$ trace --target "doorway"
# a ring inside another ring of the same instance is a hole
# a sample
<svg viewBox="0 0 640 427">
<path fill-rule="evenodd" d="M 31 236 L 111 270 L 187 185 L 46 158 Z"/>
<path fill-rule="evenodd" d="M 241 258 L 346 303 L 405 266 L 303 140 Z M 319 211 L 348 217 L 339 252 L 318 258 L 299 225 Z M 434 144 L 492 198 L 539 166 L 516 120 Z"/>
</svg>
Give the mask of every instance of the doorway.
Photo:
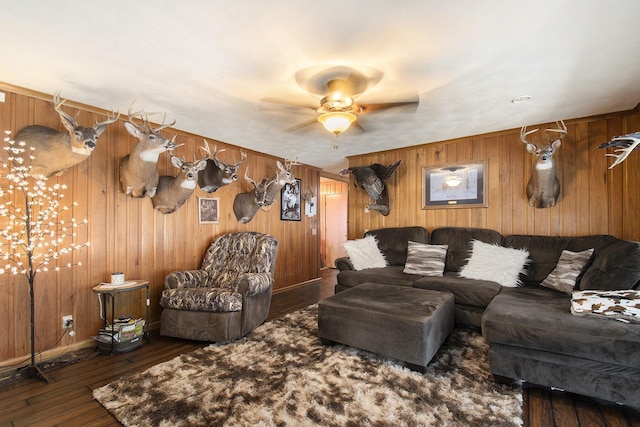
<svg viewBox="0 0 640 427">
<path fill-rule="evenodd" d="M 321 268 L 335 268 L 335 259 L 347 256 L 342 244 L 347 241 L 348 199 L 348 182 L 322 177 L 320 179 L 320 199 L 321 207 L 320 212 Z"/>
</svg>

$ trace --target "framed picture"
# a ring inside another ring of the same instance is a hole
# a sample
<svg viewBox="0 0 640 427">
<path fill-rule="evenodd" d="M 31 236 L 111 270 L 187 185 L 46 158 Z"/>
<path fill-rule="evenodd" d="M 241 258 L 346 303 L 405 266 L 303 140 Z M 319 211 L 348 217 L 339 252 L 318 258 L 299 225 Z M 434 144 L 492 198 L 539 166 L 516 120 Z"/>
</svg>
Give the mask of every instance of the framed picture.
<svg viewBox="0 0 640 427">
<path fill-rule="evenodd" d="M 210 198 L 198 197 L 199 215 L 199 220 L 200 224 L 204 224 L 219 223 L 219 198 Z"/>
<path fill-rule="evenodd" d="M 471 163 L 462 163 L 443 166 L 423 168 L 423 209 L 451 207 L 459 207 L 463 208 L 474 207 L 487 207 L 485 175 L 487 171 L 487 161 L 480 161 Z"/>
<path fill-rule="evenodd" d="M 281 220 L 297 221 L 301 221 L 301 180 L 297 178 L 295 182 L 291 184 L 285 184 L 281 190 Z"/>
</svg>

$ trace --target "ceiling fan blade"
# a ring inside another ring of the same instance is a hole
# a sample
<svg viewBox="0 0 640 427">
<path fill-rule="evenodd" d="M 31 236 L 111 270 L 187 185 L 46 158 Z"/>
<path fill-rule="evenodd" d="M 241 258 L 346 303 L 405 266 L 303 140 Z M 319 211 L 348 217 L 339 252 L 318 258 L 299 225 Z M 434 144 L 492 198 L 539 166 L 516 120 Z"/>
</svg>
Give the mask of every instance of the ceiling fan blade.
<svg viewBox="0 0 640 427">
<path fill-rule="evenodd" d="M 353 128 L 355 132 L 361 133 L 366 132 L 365 128 L 360 124 L 359 120 L 357 120 L 351 125 L 350 129 Z"/>
<path fill-rule="evenodd" d="M 284 100 L 276 98 L 267 97 L 261 99 L 261 105 L 264 103 L 278 104 L 279 105 L 291 108 L 297 108 L 306 109 L 314 111 L 319 107 L 316 105 L 312 105 L 305 103 L 294 101 L 288 100 Z"/>
<path fill-rule="evenodd" d="M 312 119 L 308 120 L 293 126 L 286 129 L 285 128 L 285 132 L 294 132 L 306 127 L 313 125 L 314 123 L 318 123 L 316 117 Z"/>
<path fill-rule="evenodd" d="M 419 104 L 419 100 L 413 100 L 411 101 L 390 102 L 384 103 L 357 103 L 361 108 L 363 114 L 374 112 L 381 110 L 400 107 L 411 108 L 414 112 Z"/>
<path fill-rule="evenodd" d="M 357 67 L 335 66 L 331 67 L 321 66 L 315 66 L 296 72 L 295 76 L 296 82 L 304 89 L 317 95 L 326 96 L 336 91 L 340 91 L 347 96 L 356 96 L 362 93 L 379 82 L 382 77 L 382 72 L 373 68 L 365 67 Z"/>
</svg>

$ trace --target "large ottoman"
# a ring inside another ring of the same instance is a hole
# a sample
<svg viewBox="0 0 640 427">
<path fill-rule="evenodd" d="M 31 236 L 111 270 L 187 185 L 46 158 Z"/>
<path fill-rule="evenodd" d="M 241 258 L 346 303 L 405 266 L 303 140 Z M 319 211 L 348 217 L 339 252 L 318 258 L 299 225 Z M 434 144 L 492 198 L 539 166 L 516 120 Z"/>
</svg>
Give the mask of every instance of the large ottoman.
<svg viewBox="0 0 640 427">
<path fill-rule="evenodd" d="M 328 344 L 340 343 L 396 359 L 412 370 L 423 372 L 441 345 L 454 328 L 455 313 L 453 293 L 371 283 L 365 283 L 346 290 L 320 301 L 318 309 L 318 334 L 323 343 Z"/>
</svg>

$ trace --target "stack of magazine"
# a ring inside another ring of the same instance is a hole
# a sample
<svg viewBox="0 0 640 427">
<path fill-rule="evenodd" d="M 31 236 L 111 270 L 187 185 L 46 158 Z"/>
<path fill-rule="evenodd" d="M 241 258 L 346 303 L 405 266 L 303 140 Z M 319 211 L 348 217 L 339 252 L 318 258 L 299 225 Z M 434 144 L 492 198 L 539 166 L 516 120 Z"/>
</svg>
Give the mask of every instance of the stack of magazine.
<svg viewBox="0 0 640 427">
<path fill-rule="evenodd" d="M 107 325 L 100 330 L 98 335 L 91 337 L 99 342 L 105 343 L 118 342 L 128 342 L 133 340 L 142 336 L 144 332 L 145 320 L 141 318 L 135 319 L 129 316 L 121 317 L 115 320 L 113 325 Z"/>
</svg>

